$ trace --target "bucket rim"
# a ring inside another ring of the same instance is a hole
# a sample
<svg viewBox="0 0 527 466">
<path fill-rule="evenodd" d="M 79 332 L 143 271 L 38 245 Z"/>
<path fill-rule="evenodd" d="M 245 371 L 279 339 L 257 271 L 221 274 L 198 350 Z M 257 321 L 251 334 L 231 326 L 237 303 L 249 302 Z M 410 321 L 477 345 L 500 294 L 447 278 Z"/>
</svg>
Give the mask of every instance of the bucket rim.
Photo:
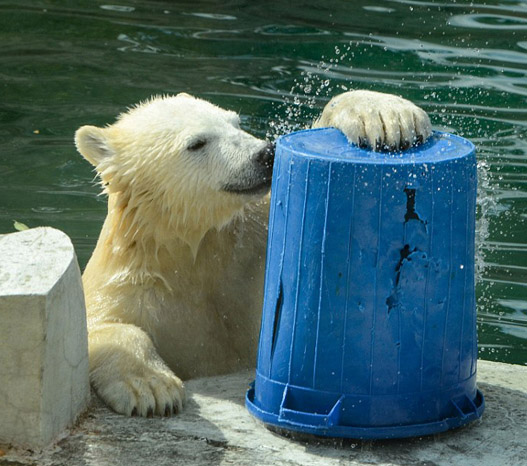
<svg viewBox="0 0 527 466">
<path fill-rule="evenodd" d="M 279 154 L 281 147 L 287 147 L 287 151 L 294 155 L 316 160 L 331 161 L 342 163 L 351 163 L 355 164 L 396 166 L 405 165 L 436 164 L 446 163 L 471 156 L 475 156 L 476 148 L 472 142 L 460 136 L 442 131 L 433 131 L 431 136 L 424 143 L 406 150 L 389 152 L 385 151 L 378 152 L 371 149 L 363 149 L 349 142 L 343 132 L 333 127 L 321 128 L 307 129 L 296 131 L 280 136 L 277 141 L 277 156 Z M 310 145 L 318 142 L 313 139 L 313 135 L 323 137 L 327 135 L 328 141 L 332 141 L 333 145 L 321 150 L 321 146 Z M 308 140 L 308 145 L 304 144 L 303 140 Z"/>
<path fill-rule="evenodd" d="M 250 414 L 261 421 L 266 425 L 290 431 L 323 437 L 378 440 L 417 437 L 435 434 L 460 427 L 480 418 L 485 410 L 485 400 L 482 393 L 478 388 L 474 400 L 475 410 L 469 414 L 459 411 L 457 416 L 426 423 L 374 427 L 333 425 L 329 426 L 319 426 L 309 425 L 282 418 L 277 414 L 260 409 L 254 402 L 255 390 L 253 385 L 246 392 L 245 403 Z"/>
</svg>

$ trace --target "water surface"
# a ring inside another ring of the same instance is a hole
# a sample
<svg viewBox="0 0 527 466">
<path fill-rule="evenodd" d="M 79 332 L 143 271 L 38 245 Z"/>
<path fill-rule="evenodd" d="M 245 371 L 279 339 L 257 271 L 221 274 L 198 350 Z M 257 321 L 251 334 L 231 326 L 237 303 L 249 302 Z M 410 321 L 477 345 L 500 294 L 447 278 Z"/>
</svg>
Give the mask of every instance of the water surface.
<svg viewBox="0 0 527 466">
<path fill-rule="evenodd" d="M 527 2 L 505 0 L 481 2 L 455 1 L 381 0 L 283 2 L 275 0 L 187 1 L 122 1 L 112 4 L 96 0 L 16 0 L 0 2 L 0 232 L 11 232 L 13 219 L 34 226 L 47 225 L 62 229 L 72 237 L 82 267 L 86 263 L 94 247 L 105 214 L 106 200 L 99 193 L 91 167 L 76 152 L 72 142 L 75 129 L 84 124 L 104 125 L 129 106 L 154 94 L 188 92 L 240 113 L 244 127 L 261 138 L 308 125 L 330 96 L 346 89 L 360 88 L 395 93 L 410 99 L 428 111 L 436 129 L 447 130 L 471 139 L 478 147 L 480 180 L 478 233 L 480 274 L 478 282 L 480 357 L 527 365 Z"/>
</svg>

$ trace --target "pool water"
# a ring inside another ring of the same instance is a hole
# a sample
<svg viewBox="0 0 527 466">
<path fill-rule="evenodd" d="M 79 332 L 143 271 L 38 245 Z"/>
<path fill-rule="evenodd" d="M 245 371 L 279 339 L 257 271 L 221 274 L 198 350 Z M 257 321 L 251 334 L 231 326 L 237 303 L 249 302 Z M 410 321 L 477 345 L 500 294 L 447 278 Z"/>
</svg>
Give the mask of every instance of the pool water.
<svg viewBox="0 0 527 466">
<path fill-rule="evenodd" d="M 479 159 L 478 265 L 478 324 L 481 358 L 527 365 L 527 3 L 517 0 L 490 0 L 482 3 L 463 1 L 373 0 L 306 0 L 297 4 L 275 0 L 119 1 L 113 5 L 99 0 L 0 0 L 0 233 L 13 231 L 14 219 L 32 227 L 46 225 L 64 230 L 73 240 L 82 268 L 92 252 L 106 212 L 106 200 L 100 194 L 90 165 L 77 154 L 73 144 L 73 132 L 83 124 L 104 125 L 129 106 L 154 94 L 188 92 L 240 113 L 244 127 L 259 137 L 272 136 L 309 125 L 329 97 L 343 90 L 360 88 L 400 94 L 421 106 L 429 113 L 436 129 L 450 131 L 475 142 Z"/>
</svg>

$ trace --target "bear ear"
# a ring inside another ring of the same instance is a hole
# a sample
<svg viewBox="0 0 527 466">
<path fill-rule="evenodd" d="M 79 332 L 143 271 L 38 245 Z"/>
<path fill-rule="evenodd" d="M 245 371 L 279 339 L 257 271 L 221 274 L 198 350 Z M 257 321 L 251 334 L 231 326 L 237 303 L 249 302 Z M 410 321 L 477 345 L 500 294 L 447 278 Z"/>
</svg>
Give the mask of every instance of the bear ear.
<svg viewBox="0 0 527 466">
<path fill-rule="evenodd" d="M 75 132 L 75 144 L 78 150 L 85 159 L 89 161 L 92 165 L 96 167 L 104 160 L 114 155 L 115 152 L 111 146 L 109 141 L 107 129 L 91 126 L 83 126 Z"/>
</svg>

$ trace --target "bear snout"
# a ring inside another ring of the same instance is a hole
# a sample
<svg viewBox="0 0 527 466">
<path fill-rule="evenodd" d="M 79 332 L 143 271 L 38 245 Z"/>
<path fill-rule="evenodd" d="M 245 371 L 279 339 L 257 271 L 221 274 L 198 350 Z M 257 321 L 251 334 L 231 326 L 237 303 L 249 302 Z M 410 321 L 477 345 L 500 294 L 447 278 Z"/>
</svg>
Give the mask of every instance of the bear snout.
<svg viewBox="0 0 527 466">
<path fill-rule="evenodd" d="M 260 165 L 272 172 L 273 165 L 274 161 L 275 151 L 275 144 L 269 142 L 266 147 L 256 154 L 256 162 Z"/>
</svg>

